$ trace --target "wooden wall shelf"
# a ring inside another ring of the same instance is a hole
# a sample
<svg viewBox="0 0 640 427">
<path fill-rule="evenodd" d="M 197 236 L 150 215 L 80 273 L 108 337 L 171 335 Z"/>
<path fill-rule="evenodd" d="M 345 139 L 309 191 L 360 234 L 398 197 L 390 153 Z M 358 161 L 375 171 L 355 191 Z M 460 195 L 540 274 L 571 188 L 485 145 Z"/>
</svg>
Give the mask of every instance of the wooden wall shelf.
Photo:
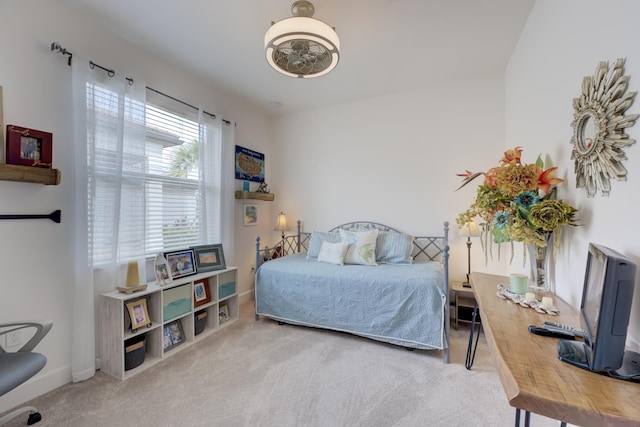
<svg viewBox="0 0 640 427">
<path fill-rule="evenodd" d="M 246 191 L 235 191 L 235 199 L 254 199 L 268 201 L 273 201 L 275 198 L 275 194 L 271 193 L 250 192 Z"/>
<path fill-rule="evenodd" d="M 46 185 L 59 185 L 60 181 L 60 170 L 16 165 L 0 164 L 0 180 L 38 183 Z"/>
</svg>

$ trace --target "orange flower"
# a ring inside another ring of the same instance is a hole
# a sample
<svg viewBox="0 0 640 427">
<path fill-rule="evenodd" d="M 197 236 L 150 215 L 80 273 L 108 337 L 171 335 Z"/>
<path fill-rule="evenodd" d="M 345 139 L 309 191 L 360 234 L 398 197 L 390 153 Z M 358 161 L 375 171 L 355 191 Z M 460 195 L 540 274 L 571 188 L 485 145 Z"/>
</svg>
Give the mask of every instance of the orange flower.
<svg viewBox="0 0 640 427">
<path fill-rule="evenodd" d="M 521 162 L 521 154 L 523 150 L 520 146 L 518 146 L 513 149 L 508 150 L 504 152 L 504 156 L 501 160 L 502 164 L 509 163 L 513 163 L 520 164 Z"/>
<path fill-rule="evenodd" d="M 465 170 L 465 173 L 460 173 L 456 174 L 457 176 L 465 178 L 463 179 L 465 180 L 469 180 L 474 174 L 474 173 L 468 170 Z"/>
<path fill-rule="evenodd" d="M 546 194 L 549 192 L 551 187 L 560 183 L 564 182 L 564 179 L 556 178 L 555 175 L 557 167 L 553 167 L 548 169 L 544 171 L 538 167 L 539 174 L 537 182 L 537 187 L 541 190 Z"/>
<path fill-rule="evenodd" d="M 485 174 L 485 178 L 484 183 L 488 186 L 493 189 L 497 189 L 497 176 L 500 169 L 500 167 L 496 167 L 489 169 Z"/>
</svg>

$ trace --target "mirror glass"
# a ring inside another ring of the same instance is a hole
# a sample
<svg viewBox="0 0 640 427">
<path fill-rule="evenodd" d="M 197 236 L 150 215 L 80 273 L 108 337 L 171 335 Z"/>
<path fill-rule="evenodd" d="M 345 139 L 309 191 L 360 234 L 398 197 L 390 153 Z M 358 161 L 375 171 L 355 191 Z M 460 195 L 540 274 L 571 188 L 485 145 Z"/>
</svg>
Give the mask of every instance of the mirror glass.
<svg viewBox="0 0 640 427">
<path fill-rule="evenodd" d="M 579 151 L 586 154 L 595 149 L 597 142 L 596 137 L 597 133 L 595 116 L 593 116 L 591 112 L 584 112 L 584 113 L 580 120 L 580 124 L 577 129 L 578 132 L 576 136 Z"/>
</svg>

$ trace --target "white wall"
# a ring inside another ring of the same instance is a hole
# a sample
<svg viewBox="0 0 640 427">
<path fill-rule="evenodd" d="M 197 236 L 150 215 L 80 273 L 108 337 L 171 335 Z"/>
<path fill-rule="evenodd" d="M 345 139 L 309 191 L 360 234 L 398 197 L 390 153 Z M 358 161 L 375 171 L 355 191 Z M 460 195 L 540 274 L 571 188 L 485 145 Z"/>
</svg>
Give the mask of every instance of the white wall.
<svg viewBox="0 0 640 427">
<path fill-rule="evenodd" d="M 637 143 L 625 150 L 628 158 L 624 163 L 629 172 L 627 182 L 613 181 L 610 197 L 587 198 L 584 189 L 577 189 L 573 166 L 570 156 L 573 112 L 572 99 L 580 95 L 583 76 L 592 76 L 599 61 L 612 63 L 618 58 L 626 58 L 625 74 L 631 76 L 628 91 L 640 91 L 640 53 L 638 46 L 640 30 L 636 20 L 640 15 L 640 2 L 633 0 L 537 0 L 506 72 L 506 146 L 522 145 L 534 158 L 538 152 L 549 153 L 566 181 L 559 189 L 559 196 L 578 208 L 582 226 L 566 230 L 555 273 L 557 294 L 579 308 L 588 242 L 594 242 L 608 246 L 640 262 L 640 242 L 635 231 L 635 209 L 640 207 L 637 196 L 637 190 L 640 183 L 640 147 Z M 628 338 L 628 342 L 637 352 L 640 339 L 640 283 L 637 279 Z M 640 139 L 640 123 L 626 130 L 632 139 Z M 626 114 L 638 114 L 640 109 L 637 99 Z"/>
<path fill-rule="evenodd" d="M 54 328 L 37 349 L 46 354 L 49 363 L 33 381 L 2 397 L 0 412 L 70 381 L 73 271 L 72 244 L 73 216 L 72 205 L 73 189 L 71 99 L 71 68 L 66 65 L 66 57 L 49 51 L 51 42 L 56 41 L 72 52 L 129 75 L 143 76 L 147 85 L 236 122 L 236 143 L 263 152 L 269 152 L 272 132 L 270 120 L 249 104 L 201 81 L 173 66 L 157 59 L 101 28 L 99 23 L 88 20 L 63 4 L 49 0 L 0 1 L 0 83 L 3 87 L 4 123 L 53 132 L 53 164 L 61 171 L 62 177 L 60 186 L 45 186 L 37 184 L 0 181 L 0 213 L 48 213 L 56 209 L 62 209 L 62 224 L 46 220 L 0 221 L 0 272 L 0 321 L 39 318 L 54 320 Z M 240 218 L 236 223 L 236 238 L 235 253 L 226 253 L 227 263 L 244 262 L 252 250 L 245 242 Z M 240 266 L 239 290 L 245 300 L 250 297 L 253 280 L 247 263 Z M 271 227 L 255 227 L 252 233 L 271 231 Z M 238 219 L 241 205 L 234 201 Z M 265 217 L 265 224 L 271 223 L 271 218 Z"/>
<path fill-rule="evenodd" d="M 367 220 L 385 223 L 407 233 L 421 235 L 440 234 L 444 220 L 456 231 L 455 217 L 469 206 L 475 193 L 471 187 L 454 192 L 462 180 L 455 175 L 467 169 L 476 171 L 498 162 L 504 146 L 504 92 L 502 75 L 493 75 L 435 85 L 428 82 L 412 91 L 377 97 L 311 111 L 306 111 L 280 118 L 276 123 L 275 142 L 272 156 L 276 157 L 277 166 L 271 175 L 281 194 L 274 207 L 285 212 L 290 219 L 302 219 L 305 231 L 324 230 L 350 221 Z M 467 269 L 466 245 L 463 238 L 451 238 L 451 278 L 462 280 Z M 477 241 L 472 254 L 472 269 L 484 268 L 484 257 Z M 490 263 L 488 269 L 504 270 L 496 263 Z"/>
</svg>

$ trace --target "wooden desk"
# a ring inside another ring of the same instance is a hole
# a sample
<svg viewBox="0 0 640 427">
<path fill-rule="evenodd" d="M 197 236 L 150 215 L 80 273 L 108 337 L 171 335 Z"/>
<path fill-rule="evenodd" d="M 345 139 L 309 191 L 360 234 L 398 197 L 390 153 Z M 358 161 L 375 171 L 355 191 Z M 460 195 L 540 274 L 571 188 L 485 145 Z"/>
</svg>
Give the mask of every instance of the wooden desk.
<svg viewBox="0 0 640 427">
<path fill-rule="evenodd" d="M 573 326 L 580 326 L 578 311 L 555 296 L 554 301 L 560 312 L 559 316 L 550 316 L 516 304 L 509 300 L 502 300 L 496 296 L 498 283 L 508 288 L 508 277 L 472 272 L 470 279 L 482 319 L 482 325 L 490 347 L 496 358 L 501 382 L 510 405 L 514 407 L 580 426 L 640 426 L 640 384 L 611 378 L 577 368 L 559 360 L 557 354 L 557 339 L 535 335 L 528 332 L 528 325 L 542 325 L 545 319 Z"/>
</svg>

